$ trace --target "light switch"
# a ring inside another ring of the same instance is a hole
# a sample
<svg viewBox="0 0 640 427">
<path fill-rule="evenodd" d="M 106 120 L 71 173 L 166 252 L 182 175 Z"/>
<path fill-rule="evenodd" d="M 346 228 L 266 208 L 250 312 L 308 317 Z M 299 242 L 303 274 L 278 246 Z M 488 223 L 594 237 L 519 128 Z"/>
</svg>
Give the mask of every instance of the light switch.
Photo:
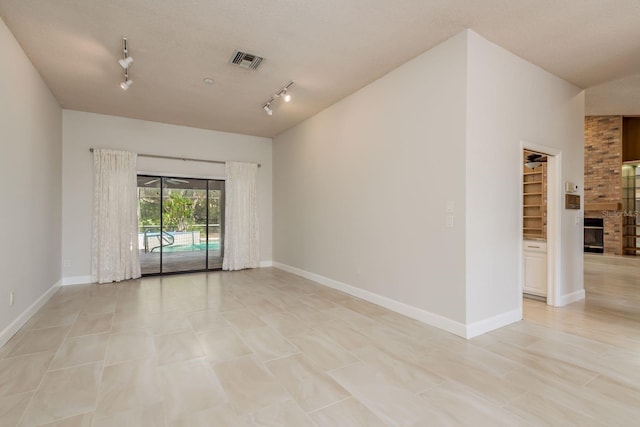
<svg viewBox="0 0 640 427">
<path fill-rule="evenodd" d="M 454 201 L 450 200 L 449 199 L 446 203 L 446 212 L 449 213 L 454 213 Z"/>
<path fill-rule="evenodd" d="M 451 228 L 453 228 L 454 224 L 454 216 L 452 215 L 447 215 L 446 218 L 446 227 Z"/>
</svg>

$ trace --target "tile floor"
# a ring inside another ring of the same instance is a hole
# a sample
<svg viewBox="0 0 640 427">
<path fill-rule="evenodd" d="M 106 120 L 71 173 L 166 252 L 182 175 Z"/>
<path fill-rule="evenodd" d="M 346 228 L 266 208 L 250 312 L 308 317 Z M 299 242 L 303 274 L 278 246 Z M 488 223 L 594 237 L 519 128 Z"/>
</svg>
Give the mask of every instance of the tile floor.
<svg viewBox="0 0 640 427">
<path fill-rule="evenodd" d="M 216 272 L 142 279 L 114 285 L 81 285 L 62 288 L 7 345 L 0 349 L 0 426 L 174 426 L 423 426 L 446 425 L 503 426 L 573 425 L 586 426 L 637 425 L 640 413 L 640 301 L 636 269 L 600 264 L 586 266 L 587 300 L 558 310 L 525 299 L 525 320 L 468 341 L 282 271 L 270 268 L 230 273 Z"/>
</svg>

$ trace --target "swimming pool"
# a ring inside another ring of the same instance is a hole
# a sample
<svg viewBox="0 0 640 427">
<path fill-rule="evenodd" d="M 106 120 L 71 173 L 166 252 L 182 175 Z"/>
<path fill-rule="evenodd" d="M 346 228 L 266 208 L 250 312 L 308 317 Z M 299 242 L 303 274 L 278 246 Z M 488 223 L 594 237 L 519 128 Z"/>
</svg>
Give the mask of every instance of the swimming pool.
<svg viewBox="0 0 640 427">
<path fill-rule="evenodd" d="M 162 251 L 165 252 L 182 252 L 201 251 L 205 251 L 207 244 L 205 243 L 198 243 L 190 245 L 179 245 L 163 246 Z M 220 241 L 214 242 L 209 242 L 209 251 L 220 251 Z M 158 252 L 159 248 L 154 251 L 154 252 Z"/>
</svg>

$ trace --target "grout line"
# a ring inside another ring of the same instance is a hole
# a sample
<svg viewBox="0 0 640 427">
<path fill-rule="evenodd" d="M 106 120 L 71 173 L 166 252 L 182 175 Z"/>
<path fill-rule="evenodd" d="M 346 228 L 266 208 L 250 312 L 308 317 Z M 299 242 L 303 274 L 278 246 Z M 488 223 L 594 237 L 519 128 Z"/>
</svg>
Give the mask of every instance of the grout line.
<svg viewBox="0 0 640 427">
<path fill-rule="evenodd" d="M 348 396 L 336 401 L 310 411 L 306 412 L 307 416 L 312 414 L 320 411 L 343 402 L 349 399 L 356 399 L 350 393 L 349 396 Z"/>
</svg>

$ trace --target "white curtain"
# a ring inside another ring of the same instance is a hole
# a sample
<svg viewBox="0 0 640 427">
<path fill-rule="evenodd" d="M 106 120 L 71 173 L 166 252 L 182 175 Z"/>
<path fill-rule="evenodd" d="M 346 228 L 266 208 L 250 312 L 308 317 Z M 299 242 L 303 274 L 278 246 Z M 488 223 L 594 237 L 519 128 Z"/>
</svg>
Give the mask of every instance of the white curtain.
<svg viewBox="0 0 640 427">
<path fill-rule="evenodd" d="M 258 165 L 254 163 L 234 162 L 226 162 L 225 198 L 225 224 L 223 270 L 238 270 L 246 268 L 254 268 L 259 266 L 259 235 L 257 193 L 257 179 Z"/>
<path fill-rule="evenodd" d="M 138 249 L 137 181 L 136 172 L 137 154 L 129 152 L 104 149 L 94 149 L 93 155 L 94 165 L 94 196 L 92 242 L 92 281 L 100 283 L 116 282 L 141 276 Z"/>
</svg>

